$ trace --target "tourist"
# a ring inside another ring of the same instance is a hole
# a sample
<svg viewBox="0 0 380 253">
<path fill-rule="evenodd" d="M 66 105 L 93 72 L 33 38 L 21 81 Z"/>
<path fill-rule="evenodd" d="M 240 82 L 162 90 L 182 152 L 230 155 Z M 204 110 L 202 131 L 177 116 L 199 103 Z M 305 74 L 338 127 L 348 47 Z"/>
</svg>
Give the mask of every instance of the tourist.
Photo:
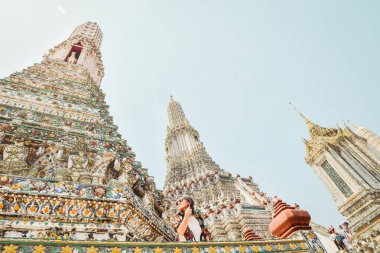
<svg viewBox="0 0 380 253">
<path fill-rule="evenodd" d="M 348 228 L 343 226 L 344 225 L 339 225 L 339 230 L 340 228 L 341 233 L 343 236 L 343 242 L 345 246 L 348 250 L 351 250 L 353 248 L 350 239 L 351 241 L 351 237 L 352 237 L 350 233 L 349 232 Z"/>
<path fill-rule="evenodd" d="M 337 233 L 335 239 L 336 240 L 338 244 L 340 249 L 347 251 L 348 251 L 345 245 L 343 240 L 343 236 L 341 234 Z"/>
<path fill-rule="evenodd" d="M 337 233 L 336 235 L 335 230 L 332 225 L 331 225 L 328 230 L 330 239 L 331 239 L 339 250 L 342 248 L 339 245 L 338 241 L 336 239 Z"/>
<path fill-rule="evenodd" d="M 347 235 L 347 237 L 350 241 L 352 239 L 352 235 L 350 229 L 349 231 L 349 226 L 348 222 L 344 222 L 341 226 L 342 226 L 342 228 L 344 231 L 345 235 Z"/>
<path fill-rule="evenodd" d="M 175 217 L 174 222 L 175 220 L 174 226 L 176 230 L 177 234 L 176 240 L 181 242 L 188 241 L 199 241 L 207 239 L 207 235 L 202 236 L 202 227 L 204 227 L 204 223 L 203 219 L 199 213 L 194 210 L 194 202 L 192 198 L 188 196 L 185 196 L 179 199 L 178 199 L 176 203 L 178 211 L 179 211 Z"/>
</svg>

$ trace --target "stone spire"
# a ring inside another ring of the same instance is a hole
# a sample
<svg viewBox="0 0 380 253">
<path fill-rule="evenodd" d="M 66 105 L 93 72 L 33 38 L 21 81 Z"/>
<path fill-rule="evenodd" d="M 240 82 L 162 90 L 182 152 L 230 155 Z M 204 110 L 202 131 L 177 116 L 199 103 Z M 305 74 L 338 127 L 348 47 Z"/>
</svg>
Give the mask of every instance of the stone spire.
<svg viewBox="0 0 380 253">
<path fill-rule="evenodd" d="M 217 171 L 222 171 L 219 167 L 212 159 L 207 152 L 203 144 L 200 140 L 200 137 L 198 133 L 190 124 L 179 102 L 175 101 L 173 97 L 171 96 L 168 108 L 168 119 L 169 121 L 167 129 L 166 145 L 166 158 L 168 165 L 167 174 L 164 189 L 166 189 L 176 183 L 181 184 L 184 179 L 182 175 L 190 173 L 192 177 L 209 174 L 213 174 Z M 192 162 L 199 164 L 196 166 L 191 166 L 185 165 Z"/>
<path fill-rule="evenodd" d="M 76 27 L 72 33 L 69 38 L 69 40 L 75 40 L 78 38 L 86 38 L 93 42 L 95 46 L 99 49 L 101 45 L 102 42 L 103 34 L 100 28 L 96 22 L 92 22 L 88 21 Z"/>
<path fill-rule="evenodd" d="M 203 145 L 200 141 L 198 132 L 191 126 L 179 102 L 175 101 L 171 95 L 170 101 L 168 107 L 168 117 L 169 121 L 167 131 L 166 145 L 167 157 L 169 159 L 175 157 L 183 155 L 187 155 L 195 151 L 196 149 L 205 151 Z"/>
<path fill-rule="evenodd" d="M 168 110 L 169 128 L 173 129 L 187 127 L 185 126 L 190 126 L 190 125 L 180 104 L 180 103 L 174 100 L 173 95 L 172 97 L 171 95 L 170 100 L 168 107 Z"/>
<path fill-rule="evenodd" d="M 175 217 L 176 209 L 176 200 L 180 197 L 186 195 L 191 196 L 195 203 L 195 209 L 206 216 L 206 221 L 212 240 L 220 241 L 231 240 L 250 240 L 269 236 L 268 226 L 271 219 L 271 212 L 266 208 L 266 204 L 258 186 L 252 180 L 252 178 L 242 178 L 238 175 L 235 177 L 221 168 L 212 159 L 201 141 L 198 133 L 190 124 L 180 104 L 171 97 L 168 107 L 168 122 L 166 142 L 165 144 L 166 152 L 167 169 L 163 192 L 171 204 L 167 213 L 168 217 Z M 243 231 L 247 226 L 254 227 L 257 234 L 250 230 L 245 233 Z"/>
<path fill-rule="evenodd" d="M 100 48 L 103 35 L 101 30 L 97 23 L 91 22 L 87 22 L 76 27 L 69 37 L 69 38 L 53 48 L 49 50 L 48 54 L 44 55 L 43 60 L 44 63 L 51 63 L 55 64 L 60 63 L 64 63 L 76 68 L 78 71 L 83 70 L 92 78 L 95 83 L 99 85 L 104 75 L 104 69 L 101 57 Z"/>
</svg>

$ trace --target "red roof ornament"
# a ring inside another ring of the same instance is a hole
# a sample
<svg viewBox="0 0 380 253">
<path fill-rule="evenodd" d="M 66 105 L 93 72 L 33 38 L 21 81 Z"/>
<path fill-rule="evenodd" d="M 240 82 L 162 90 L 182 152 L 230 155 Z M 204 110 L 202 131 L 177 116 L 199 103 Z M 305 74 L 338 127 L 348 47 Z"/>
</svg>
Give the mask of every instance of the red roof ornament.
<svg viewBox="0 0 380 253">
<path fill-rule="evenodd" d="M 276 196 L 273 200 L 273 205 L 274 209 L 273 218 L 269 226 L 270 232 L 274 235 L 281 238 L 287 238 L 291 236 L 295 232 L 301 230 L 311 230 L 310 223 L 311 218 L 310 214 L 306 211 L 297 209 L 287 204 L 280 199 Z"/>
<path fill-rule="evenodd" d="M 263 237 L 258 236 L 253 230 L 250 226 L 246 226 L 248 227 L 245 227 L 244 232 L 244 237 L 246 241 L 259 240 L 263 239 L 261 238 Z"/>
</svg>

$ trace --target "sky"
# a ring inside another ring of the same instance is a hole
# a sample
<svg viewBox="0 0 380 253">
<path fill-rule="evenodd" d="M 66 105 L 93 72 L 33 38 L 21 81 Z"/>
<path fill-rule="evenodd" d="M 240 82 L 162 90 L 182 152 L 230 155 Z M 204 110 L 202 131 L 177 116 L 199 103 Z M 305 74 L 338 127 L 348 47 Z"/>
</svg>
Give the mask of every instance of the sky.
<svg viewBox="0 0 380 253">
<path fill-rule="evenodd" d="M 166 168 L 164 147 L 167 123 L 167 106 L 171 95 L 180 102 L 190 123 L 200 134 L 201 139 L 212 158 L 225 170 L 246 177 L 250 175 L 260 188 L 270 196 L 277 195 L 289 204 L 298 203 L 301 209 L 309 210 L 314 222 L 326 226 L 339 224 L 344 221 L 327 189 L 304 161 L 305 149 L 302 139 L 309 137 L 306 125 L 288 104 L 290 100 L 312 121 L 326 127 L 334 127 L 348 120 L 380 134 L 379 106 L 380 56 L 380 1 L 269 1 L 238 0 L 224 1 L 141 0 L 131 1 L 77 1 L 71 0 L 3 1 L 0 19 L 0 77 L 5 77 L 14 72 L 41 61 L 43 53 L 67 38 L 75 27 L 87 21 L 97 22 L 103 31 L 102 55 L 105 68 L 105 76 L 101 85 L 115 123 L 144 166 L 155 179 L 159 188 L 163 186 Z"/>
</svg>

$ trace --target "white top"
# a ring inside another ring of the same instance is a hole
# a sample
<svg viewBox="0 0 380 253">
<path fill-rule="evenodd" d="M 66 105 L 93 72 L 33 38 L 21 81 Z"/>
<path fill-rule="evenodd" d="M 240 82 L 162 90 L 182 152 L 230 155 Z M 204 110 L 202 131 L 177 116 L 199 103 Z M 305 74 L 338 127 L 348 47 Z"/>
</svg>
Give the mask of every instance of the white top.
<svg viewBox="0 0 380 253">
<path fill-rule="evenodd" d="M 194 216 L 190 216 L 189 219 L 188 227 L 192 232 L 194 236 L 194 240 L 196 241 L 200 241 L 200 237 L 202 232 L 199 222 Z M 186 240 L 185 236 L 179 236 L 179 241 L 184 242 L 182 241 L 186 241 Z"/>
</svg>

